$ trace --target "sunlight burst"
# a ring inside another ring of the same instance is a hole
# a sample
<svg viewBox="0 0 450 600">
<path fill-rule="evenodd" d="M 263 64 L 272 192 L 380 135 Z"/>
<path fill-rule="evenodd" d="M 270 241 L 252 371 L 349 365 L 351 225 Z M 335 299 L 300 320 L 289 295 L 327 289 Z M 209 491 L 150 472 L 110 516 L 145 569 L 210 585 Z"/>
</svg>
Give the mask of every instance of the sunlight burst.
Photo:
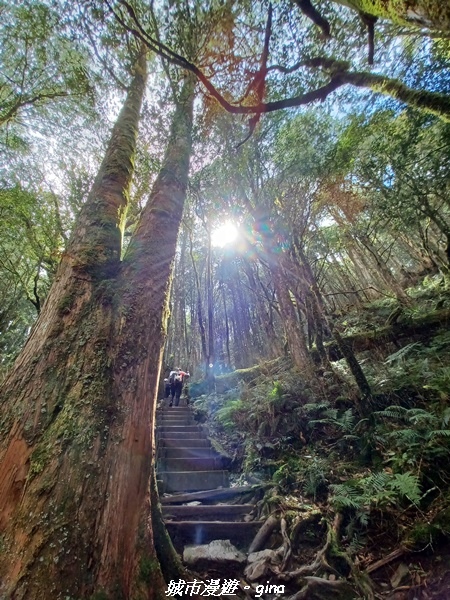
<svg viewBox="0 0 450 600">
<path fill-rule="evenodd" d="M 234 242 L 238 235 L 238 228 L 232 221 L 227 221 L 212 231 L 211 240 L 212 245 L 216 247 L 223 247 Z"/>
</svg>

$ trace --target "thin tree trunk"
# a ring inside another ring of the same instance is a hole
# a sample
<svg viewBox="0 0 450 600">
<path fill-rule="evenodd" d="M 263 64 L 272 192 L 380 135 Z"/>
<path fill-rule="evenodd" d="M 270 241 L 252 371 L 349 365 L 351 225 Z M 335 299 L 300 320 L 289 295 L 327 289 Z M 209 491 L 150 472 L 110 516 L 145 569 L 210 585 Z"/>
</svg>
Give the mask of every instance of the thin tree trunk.
<svg viewBox="0 0 450 600">
<path fill-rule="evenodd" d="M 284 327 L 292 359 L 294 363 L 304 373 L 306 380 L 312 376 L 313 367 L 311 358 L 307 346 L 306 337 L 301 324 L 297 316 L 295 308 L 289 293 L 289 290 L 286 284 L 287 276 L 278 264 L 271 270 L 272 278 L 279 303 L 281 315 L 284 323 Z"/>
<path fill-rule="evenodd" d="M 197 302 L 197 317 L 199 329 L 201 345 L 202 358 L 207 372 L 207 350 L 206 333 L 203 315 L 203 308 L 201 292 L 200 280 L 196 263 L 193 250 L 192 236 L 190 239 L 190 253 L 194 275 L 195 284 L 196 288 Z"/>
<path fill-rule="evenodd" d="M 307 275 L 319 309 L 340 350 L 346 361 L 358 387 L 361 393 L 361 400 L 356 402 L 359 414 L 365 417 L 369 415 L 371 408 L 370 403 L 372 395 L 371 389 L 366 377 L 352 349 L 341 336 L 339 332 L 334 326 L 332 319 L 329 319 L 322 295 L 318 286 L 313 272 L 299 240 L 295 241 L 297 251 L 303 267 Z"/>
<path fill-rule="evenodd" d="M 212 252 L 211 233 L 209 229 L 207 229 L 208 238 L 207 257 L 206 282 L 207 290 L 207 296 L 208 332 L 208 354 L 206 368 L 206 373 L 209 384 L 212 392 L 214 381 L 214 374 L 213 367 L 215 359 L 214 326 L 214 306 L 212 268 Z"/>
<path fill-rule="evenodd" d="M 222 285 L 222 295 L 224 311 L 225 327 L 225 343 L 226 347 L 227 365 L 228 368 L 231 369 L 232 365 L 230 350 L 230 336 L 229 323 L 226 300 L 225 289 L 224 285 Z"/>
</svg>

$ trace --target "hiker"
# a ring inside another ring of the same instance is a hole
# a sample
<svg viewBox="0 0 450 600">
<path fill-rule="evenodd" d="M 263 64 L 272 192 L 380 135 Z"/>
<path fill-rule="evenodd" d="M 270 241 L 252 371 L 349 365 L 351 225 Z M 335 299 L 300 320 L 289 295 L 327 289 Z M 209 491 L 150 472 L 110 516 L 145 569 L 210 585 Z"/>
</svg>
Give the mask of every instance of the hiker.
<svg viewBox="0 0 450 600">
<path fill-rule="evenodd" d="M 170 406 L 174 405 L 178 407 L 180 399 L 184 381 L 190 376 L 188 372 L 184 372 L 178 367 L 175 371 L 171 371 L 169 376 L 169 380 L 171 388 L 171 401 L 169 405 Z"/>
<path fill-rule="evenodd" d="M 164 378 L 164 397 L 165 399 L 169 397 L 171 394 L 171 384 L 170 386 L 169 378 Z"/>
</svg>

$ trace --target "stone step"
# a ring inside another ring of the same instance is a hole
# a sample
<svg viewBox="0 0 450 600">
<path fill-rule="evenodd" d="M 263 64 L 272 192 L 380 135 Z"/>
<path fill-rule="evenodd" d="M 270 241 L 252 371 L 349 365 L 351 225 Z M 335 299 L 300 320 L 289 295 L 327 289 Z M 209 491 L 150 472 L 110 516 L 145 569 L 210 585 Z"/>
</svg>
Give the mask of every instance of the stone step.
<svg viewBox="0 0 450 600">
<path fill-rule="evenodd" d="M 164 459 L 165 458 L 169 459 L 176 458 L 183 458 L 187 459 L 192 458 L 211 458 L 220 456 L 213 448 L 209 447 L 181 447 L 175 448 L 169 447 L 165 447 L 160 449 L 160 458 Z"/>
<path fill-rule="evenodd" d="M 184 432 L 188 433 L 189 432 L 195 435 L 203 432 L 202 428 L 197 425 L 182 425 L 174 424 L 176 425 L 168 424 L 157 424 L 157 432 L 162 433 L 172 433 L 176 434 Z"/>
<path fill-rule="evenodd" d="M 184 414 L 192 414 L 192 410 L 189 407 L 185 406 L 180 406 L 176 407 L 167 407 L 158 411 L 158 416 L 163 415 Z"/>
<path fill-rule="evenodd" d="M 185 417 L 176 415 L 177 416 L 169 417 L 165 417 L 157 419 L 157 425 L 163 425 L 167 424 L 168 425 L 175 424 L 179 423 L 183 425 L 188 425 L 192 424 L 192 420 L 189 415 Z"/>
<path fill-rule="evenodd" d="M 177 431 L 175 432 L 161 432 L 161 438 L 164 439 L 176 438 L 179 440 L 196 439 L 206 439 L 206 435 L 204 433 L 197 431 L 198 432 L 190 431 Z"/>
<path fill-rule="evenodd" d="M 165 447 L 178 448 L 182 447 L 185 448 L 190 447 L 194 448 L 199 447 L 211 448 L 210 440 L 204 438 L 190 439 L 182 439 L 176 438 L 162 437 L 158 439 L 158 444 L 161 448 Z"/>
<path fill-rule="evenodd" d="M 161 419 L 182 418 L 192 418 L 192 411 L 188 410 L 185 410 L 175 409 L 172 411 L 172 409 L 168 409 L 172 412 L 164 411 L 161 411 L 157 413 L 157 419 Z"/>
<path fill-rule="evenodd" d="M 220 487 L 229 487 L 229 475 L 228 471 L 222 470 L 207 470 L 205 471 L 158 471 L 158 478 L 164 481 L 164 493 L 177 492 L 188 492 L 208 490 Z"/>
<path fill-rule="evenodd" d="M 226 539 L 238 546 L 246 545 L 250 544 L 256 534 L 265 521 L 235 522 L 237 521 L 176 521 L 166 520 L 165 523 L 169 533 L 176 545 L 183 544 L 205 544 L 216 539 Z"/>
<path fill-rule="evenodd" d="M 196 519 L 199 520 L 221 520 L 230 521 L 235 519 L 239 519 L 250 513 L 254 509 L 254 505 L 250 504 L 223 504 L 221 505 L 166 505 L 162 507 L 163 517 L 169 520 L 179 519 L 184 520 Z"/>
<path fill-rule="evenodd" d="M 162 505 L 186 503 L 199 500 L 202 501 L 212 501 L 228 499 L 246 493 L 256 492 L 259 488 L 259 486 L 247 485 L 249 486 L 240 486 L 214 489 L 188 493 L 184 493 L 162 496 L 160 499 Z M 157 477 L 161 478 L 160 473 Z"/>
<path fill-rule="evenodd" d="M 204 458 L 200 457 L 198 458 L 166 458 L 162 459 L 163 471 L 202 471 L 219 470 L 223 469 L 223 466 L 221 458 L 211 457 Z"/>
</svg>

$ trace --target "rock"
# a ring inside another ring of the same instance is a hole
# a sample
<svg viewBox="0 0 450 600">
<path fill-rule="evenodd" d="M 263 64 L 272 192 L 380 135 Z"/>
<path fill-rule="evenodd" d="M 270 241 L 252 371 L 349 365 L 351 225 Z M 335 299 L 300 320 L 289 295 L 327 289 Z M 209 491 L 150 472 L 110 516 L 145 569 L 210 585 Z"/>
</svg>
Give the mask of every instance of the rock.
<svg viewBox="0 0 450 600">
<path fill-rule="evenodd" d="M 275 567 L 280 564 L 282 548 L 278 550 L 273 550 L 267 549 L 260 551 L 251 553 L 248 557 L 248 564 L 244 572 L 246 578 L 250 581 L 255 581 L 272 573 L 272 567 Z"/>
<path fill-rule="evenodd" d="M 185 546 L 183 554 L 183 560 L 185 564 L 197 570 L 232 568 L 237 569 L 247 561 L 246 556 L 241 552 L 227 540 L 214 540 L 207 545 Z"/>
<path fill-rule="evenodd" d="M 252 563 L 263 560 L 269 560 L 275 564 L 280 564 L 280 556 L 279 551 L 270 549 L 266 549 L 261 551 L 250 553 L 247 559 L 248 563 Z"/>
</svg>

